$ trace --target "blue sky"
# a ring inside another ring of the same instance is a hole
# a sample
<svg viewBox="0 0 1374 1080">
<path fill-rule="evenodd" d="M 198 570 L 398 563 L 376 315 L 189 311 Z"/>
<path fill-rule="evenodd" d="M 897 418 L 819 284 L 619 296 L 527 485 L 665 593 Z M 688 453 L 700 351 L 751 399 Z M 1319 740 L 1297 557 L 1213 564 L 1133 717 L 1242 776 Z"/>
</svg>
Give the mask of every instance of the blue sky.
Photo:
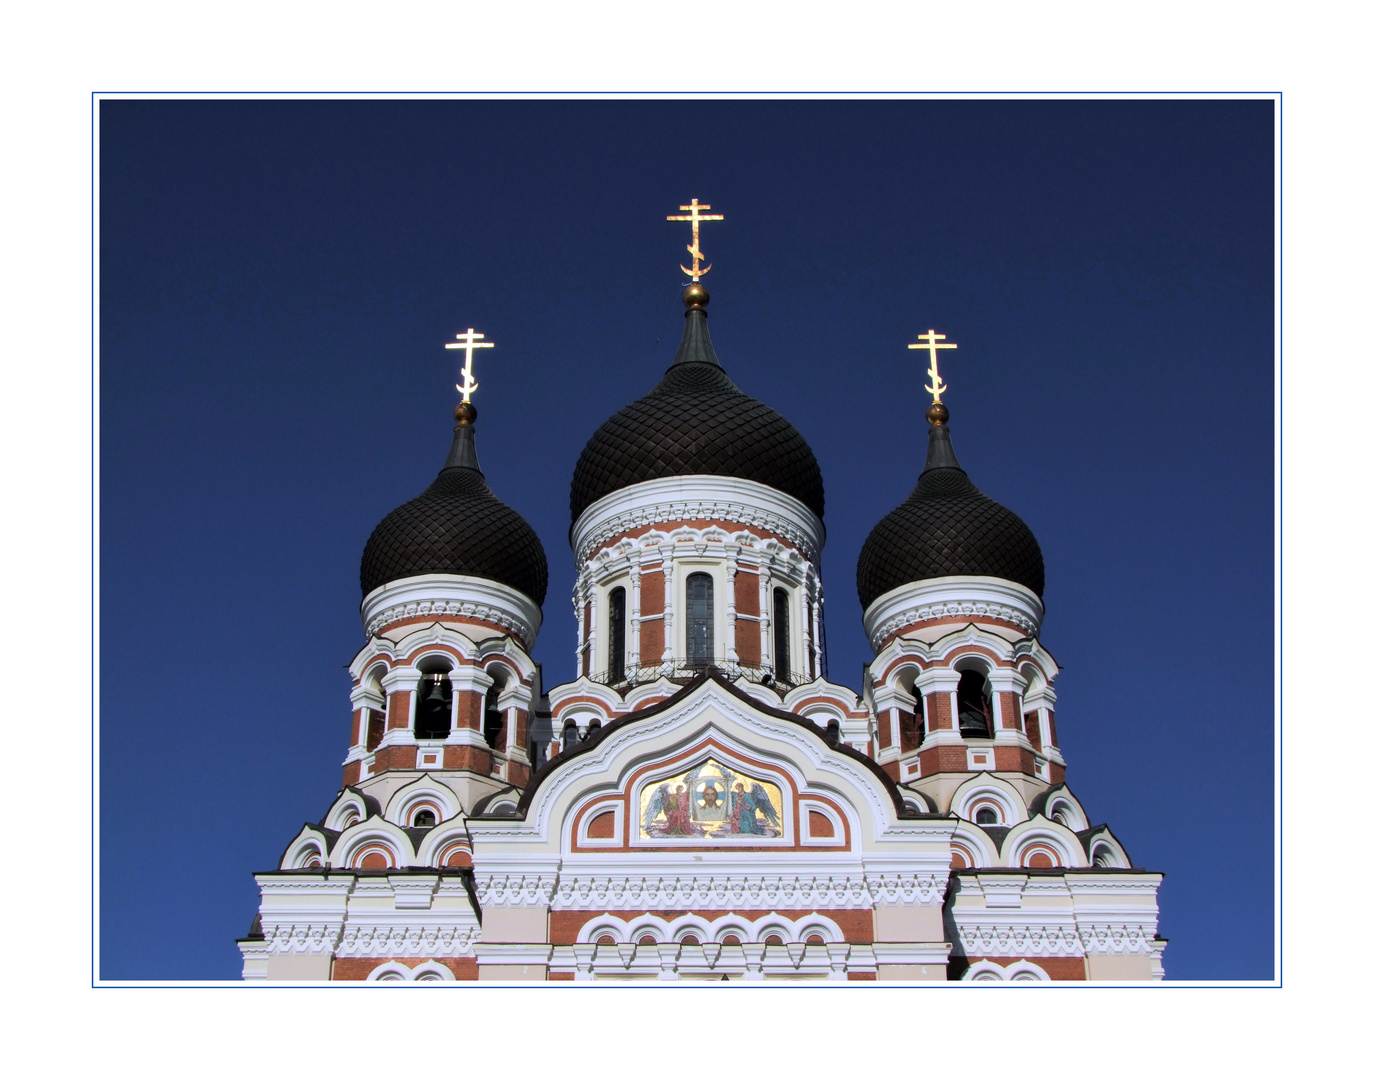
<svg viewBox="0 0 1374 1080">
<path fill-rule="evenodd" d="M 1170 978 L 1268 979 L 1273 971 L 1273 108 L 1269 102 L 1024 101 L 912 102 L 110 102 L 100 104 L 100 974 L 106 978 L 237 978 L 239 937 L 257 907 L 252 871 L 270 868 L 303 820 L 319 820 L 337 790 L 348 739 L 348 662 L 360 646 L 358 557 L 375 522 L 428 485 L 447 453 L 457 365 L 442 344 L 471 325 L 498 345 L 477 355 L 478 450 L 490 485 L 535 526 L 550 557 L 550 591 L 536 654 L 552 684 L 572 675 L 568 487 L 577 453 L 602 420 L 655 383 L 677 346 L 685 228 L 663 219 L 695 195 L 726 218 L 703 228 L 715 348 L 734 381 L 790 418 L 814 448 L 826 481 L 826 625 L 831 679 L 856 687 L 868 656 L 853 582 L 856 557 L 868 530 L 912 488 L 925 453 L 924 366 L 905 346 L 930 325 L 961 346 L 943 365 L 954 445 L 973 481 L 1028 522 L 1046 555 L 1044 643 L 1061 665 L 1057 719 L 1071 786 L 1094 822 L 1108 821 L 1137 864 L 1166 873 L 1160 899 Z"/>
</svg>

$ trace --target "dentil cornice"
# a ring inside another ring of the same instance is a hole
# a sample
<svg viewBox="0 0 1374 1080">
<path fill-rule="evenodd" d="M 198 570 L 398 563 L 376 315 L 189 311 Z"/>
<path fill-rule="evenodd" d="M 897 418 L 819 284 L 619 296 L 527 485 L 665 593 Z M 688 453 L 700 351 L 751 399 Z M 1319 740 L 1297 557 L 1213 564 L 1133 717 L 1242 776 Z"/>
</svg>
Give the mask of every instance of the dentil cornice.
<svg viewBox="0 0 1374 1080">
<path fill-rule="evenodd" d="M 578 564 L 582 565 L 602 544 L 642 526 L 674 521 L 727 521 L 763 529 L 793 543 L 814 563 L 825 543 L 825 529 L 820 519 L 800 501 L 766 485 L 738 478 L 709 475 L 691 475 L 643 481 L 607 495 L 590 505 L 573 525 L 571 540 Z"/>
</svg>

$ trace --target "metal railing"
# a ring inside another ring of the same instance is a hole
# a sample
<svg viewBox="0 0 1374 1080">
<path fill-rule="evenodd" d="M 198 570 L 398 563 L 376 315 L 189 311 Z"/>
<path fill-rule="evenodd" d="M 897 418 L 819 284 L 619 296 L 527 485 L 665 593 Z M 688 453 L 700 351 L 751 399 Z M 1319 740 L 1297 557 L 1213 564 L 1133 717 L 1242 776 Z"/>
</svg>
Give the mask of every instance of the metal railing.
<svg viewBox="0 0 1374 1080">
<path fill-rule="evenodd" d="M 662 678 L 686 683 L 708 667 L 714 668 L 723 676 L 732 680 L 741 676 L 750 681 L 776 688 L 784 693 L 811 680 L 796 672 L 790 672 L 784 677 L 779 677 L 773 669 L 760 664 L 716 658 L 708 659 L 676 659 L 648 664 L 626 665 L 622 671 L 604 671 L 588 676 L 591 681 L 609 686 L 621 692 Z"/>
</svg>

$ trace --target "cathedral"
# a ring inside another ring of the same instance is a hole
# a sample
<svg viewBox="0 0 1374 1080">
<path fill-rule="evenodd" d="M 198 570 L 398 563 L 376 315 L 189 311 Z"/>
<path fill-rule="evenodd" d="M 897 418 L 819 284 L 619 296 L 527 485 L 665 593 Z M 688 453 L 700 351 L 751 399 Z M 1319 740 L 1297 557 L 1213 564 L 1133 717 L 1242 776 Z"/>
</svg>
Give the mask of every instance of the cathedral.
<svg viewBox="0 0 1374 1080">
<path fill-rule="evenodd" d="M 1162 874 L 1137 868 L 1106 824 L 1094 824 L 1067 784 L 1056 732 L 1056 662 L 1039 640 L 1045 582 L 1041 548 L 1022 519 L 981 492 L 955 456 L 939 351 L 958 347 L 930 329 L 911 347 L 929 354 L 928 451 L 910 495 L 872 528 L 857 561 L 857 587 L 873 658 L 856 689 L 827 679 L 820 556 L 826 540 L 822 473 L 810 447 L 789 421 L 736 386 L 711 345 L 699 230 L 711 208 L 694 200 L 671 219 L 692 224 L 682 341 L 659 383 L 599 426 L 572 472 L 570 545 L 575 563 L 576 679 L 547 687 L 534 655 L 548 583 L 545 549 L 535 531 L 485 483 L 476 448 L 473 353 L 493 345 L 471 328 L 447 346 L 465 355 L 450 449 L 430 487 L 383 518 L 361 552 L 361 619 L 366 642 L 351 662 L 351 728 L 340 790 L 321 818 L 291 838 L 276 868 L 256 874 L 261 906 L 240 946 L 244 980 L 422 982 L 466 981 L 1149 981 L 1164 977 L 1156 895 Z"/>
</svg>

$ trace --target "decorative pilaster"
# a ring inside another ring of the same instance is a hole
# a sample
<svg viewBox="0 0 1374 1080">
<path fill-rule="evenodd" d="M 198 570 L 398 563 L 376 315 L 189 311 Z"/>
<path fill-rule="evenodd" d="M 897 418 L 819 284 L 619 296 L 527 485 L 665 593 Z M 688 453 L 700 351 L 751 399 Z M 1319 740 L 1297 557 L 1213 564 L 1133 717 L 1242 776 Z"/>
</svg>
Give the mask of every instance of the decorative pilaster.
<svg viewBox="0 0 1374 1080">
<path fill-rule="evenodd" d="M 630 669 L 638 667 L 640 660 L 640 618 L 641 612 L 640 589 L 640 555 L 636 552 L 630 558 L 630 598 L 629 639 L 627 643 L 627 664 Z"/>
<path fill-rule="evenodd" d="M 760 651 L 761 665 L 764 670 L 771 671 L 773 666 L 771 627 L 772 598 L 771 565 L 771 557 L 765 556 L 760 560 L 758 577 L 759 583 L 759 598 Z"/>
<path fill-rule="evenodd" d="M 582 606 L 582 599 L 584 584 L 584 575 L 580 574 L 574 586 L 572 600 L 577 629 L 577 641 L 575 651 L 575 670 L 580 674 L 587 674 L 584 665 L 584 636 L 585 624 Z"/>
<path fill-rule="evenodd" d="M 663 616 L 664 640 L 661 661 L 666 664 L 673 661 L 673 599 L 674 595 L 673 582 L 673 562 L 671 550 L 665 547 L 662 556 L 662 570 L 664 581 L 664 609 Z"/>
<path fill-rule="evenodd" d="M 726 584 L 726 659 L 733 663 L 739 660 L 736 644 L 736 610 L 735 585 L 738 568 L 739 547 L 735 545 L 727 545 Z"/>
</svg>

